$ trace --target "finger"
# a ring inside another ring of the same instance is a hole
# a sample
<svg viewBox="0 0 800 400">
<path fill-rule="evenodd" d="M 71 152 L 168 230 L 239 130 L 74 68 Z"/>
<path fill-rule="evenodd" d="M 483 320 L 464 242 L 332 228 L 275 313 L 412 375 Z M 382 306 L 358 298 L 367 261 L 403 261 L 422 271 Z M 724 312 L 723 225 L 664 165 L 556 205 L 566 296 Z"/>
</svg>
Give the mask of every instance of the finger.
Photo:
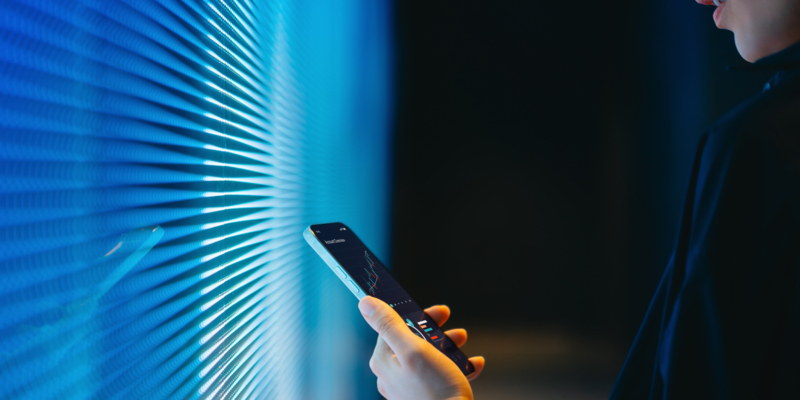
<svg viewBox="0 0 800 400">
<path fill-rule="evenodd" d="M 457 347 L 461 347 L 466 343 L 467 339 L 467 334 L 466 330 L 458 328 L 460 329 L 454 329 L 446 331 L 445 335 L 449 337 Z"/>
<path fill-rule="evenodd" d="M 418 346 L 420 338 L 410 331 L 406 324 L 395 310 L 390 307 L 384 302 L 371 296 L 366 296 L 360 301 L 358 305 L 362 315 L 370 326 L 384 339 L 395 355 L 407 354 Z"/>
<path fill-rule="evenodd" d="M 383 383 L 380 378 L 377 381 L 377 387 L 379 392 L 384 398 L 388 398 L 388 396 Z"/>
<path fill-rule="evenodd" d="M 448 320 L 450 315 L 450 310 L 448 306 L 442 305 L 437 305 L 428 308 L 424 310 L 427 315 L 431 317 L 436 324 L 440 327 Z"/>
<path fill-rule="evenodd" d="M 481 373 L 483 369 L 485 364 L 485 359 L 481 355 L 477 357 L 473 357 L 469 358 L 469 362 L 470 361 L 474 367 L 474 372 L 467 376 L 468 380 L 471 381 L 477 378 L 480 373 Z"/>
<path fill-rule="evenodd" d="M 394 354 L 392 350 L 385 341 L 382 336 L 378 335 L 378 339 L 373 354 L 373 356 L 378 358 L 381 362 L 385 362 L 391 359 Z"/>
</svg>

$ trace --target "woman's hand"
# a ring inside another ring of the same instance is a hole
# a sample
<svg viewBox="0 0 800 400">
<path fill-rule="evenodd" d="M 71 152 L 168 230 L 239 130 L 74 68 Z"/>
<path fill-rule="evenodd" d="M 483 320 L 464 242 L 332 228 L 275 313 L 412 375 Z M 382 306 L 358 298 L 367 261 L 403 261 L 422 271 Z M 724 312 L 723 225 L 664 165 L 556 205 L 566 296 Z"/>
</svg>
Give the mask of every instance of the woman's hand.
<svg viewBox="0 0 800 400">
<path fill-rule="evenodd" d="M 410 331 L 399 315 L 384 302 L 368 295 L 359 302 L 359 308 L 366 321 L 379 335 L 375 350 L 370 361 L 370 368 L 377 377 L 377 386 L 380 393 L 389 400 L 420 399 L 440 400 L 449 399 L 473 399 L 472 392 L 468 381 L 476 378 L 485 366 L 483 357 L 469 358 L 476 370 L 467 378 L 452 361 L 433 346 Z M 440 327 L 449 318 L 450 310 L 445 306 L 435 306 L 424 310 Z M 467 332 L 462 329 L 454 329 L 444 332 L 459 348 L 467 341 Z"/>
</svg>

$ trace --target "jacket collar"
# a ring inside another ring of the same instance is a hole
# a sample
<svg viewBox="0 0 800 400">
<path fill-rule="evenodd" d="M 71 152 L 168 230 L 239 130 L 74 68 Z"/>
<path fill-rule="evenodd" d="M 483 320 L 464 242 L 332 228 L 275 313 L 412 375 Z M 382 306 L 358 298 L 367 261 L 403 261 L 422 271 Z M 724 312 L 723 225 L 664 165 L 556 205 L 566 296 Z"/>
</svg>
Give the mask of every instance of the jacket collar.
<svg viewBox="0 0 800 400">
<path fill-rule="evenodd" d="M 795 69 L 800 68 L 800 41 L 776 53 L 763 58 L 752 64 L 752 68 L 763 70 L 777 70 Z"/>
<path fill-rule="evenodd" d="M 763 91 L 769 90 L 788 78 L 800 72 L 800 41 L 778 52 L 763 58 L 751 64 L 737 65 L 727 67 L 728 70 L 741 70 L 771 72 L 774 74 L 765 85 Z"/>
</svg>

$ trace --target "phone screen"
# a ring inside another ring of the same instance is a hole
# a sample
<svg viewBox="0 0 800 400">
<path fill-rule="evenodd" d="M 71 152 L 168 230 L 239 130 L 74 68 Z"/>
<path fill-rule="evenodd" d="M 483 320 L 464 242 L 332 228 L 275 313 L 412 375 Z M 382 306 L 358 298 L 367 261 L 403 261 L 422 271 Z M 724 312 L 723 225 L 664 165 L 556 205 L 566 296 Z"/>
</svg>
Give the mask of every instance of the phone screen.
<svg viewBox="0 0 800 400">
<path fill-rule="evenodd" d="M 431 344 L 452 360 L 462 371 L 466 375 L 473 372 L 474 368 L 467 358 L 439 327 L 408 294 L 399 284 L 379 260 L 358 238 L 348 227 L 340 223 L 314 225 L 310 227 L 315 236 L 343 268 L 353 281 L 358 284 L 362 291 L 385 302 L 397 311 L 411 331 Z"/>
</svg>

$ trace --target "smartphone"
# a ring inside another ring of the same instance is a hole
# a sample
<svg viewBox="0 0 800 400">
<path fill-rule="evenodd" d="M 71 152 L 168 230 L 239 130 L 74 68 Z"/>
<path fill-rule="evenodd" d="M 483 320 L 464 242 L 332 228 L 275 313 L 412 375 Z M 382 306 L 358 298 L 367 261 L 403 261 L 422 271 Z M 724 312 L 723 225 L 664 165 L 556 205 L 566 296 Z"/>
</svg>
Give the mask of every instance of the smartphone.
<svg viewBox="0 0 800 400">
<path fill-rule="evenodd" d="M 303 236 L 316 252 L 359 300 L 368 295 L 373 296 L 389 304 L 401 317 L 411 331 L 438 349 L 455 363 L 466 376 L 474 372 L 474 367 L 467 358 L 439 327 L 407 293 L 372 252 L 364 245 L 350 228 L 341 223 L 328 223 L 324 224 L 312 225 L 305 230 Z"/>
</svg>

